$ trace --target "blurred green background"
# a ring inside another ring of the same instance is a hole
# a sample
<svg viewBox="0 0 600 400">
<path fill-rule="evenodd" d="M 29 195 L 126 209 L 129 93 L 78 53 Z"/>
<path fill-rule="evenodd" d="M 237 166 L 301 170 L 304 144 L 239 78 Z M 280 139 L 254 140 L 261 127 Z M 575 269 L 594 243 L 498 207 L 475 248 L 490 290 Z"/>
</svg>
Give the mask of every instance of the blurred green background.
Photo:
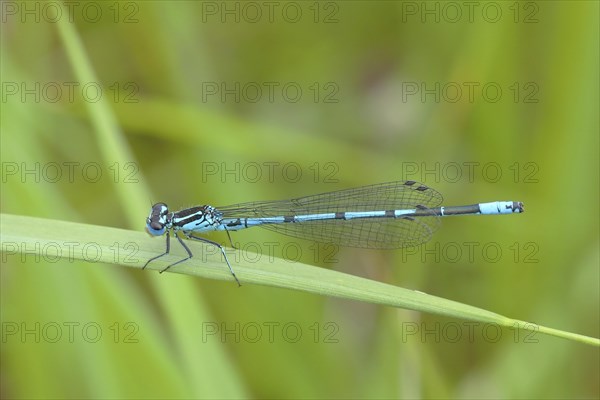
<svg viewBox="0 0 600 400">
<path fill-rule="evenodd" d="M 176 209 L 198 204 L 224 205 L 253 200 L 280 199 L 405 178 L 420 181 L 441 191 L 448 206 L 498 200 L 523 200 L 527 213 L 517 216 L 448 218 L 428 245 L 396 252 L 341 248 L 330 263 L 324 247 L 256 229 L 233 235 L 247 259 L 256 251 L 287 257 L 322 266 L 463 302 L 515 318 L 592 336 L 599 337 L 599 9 L 598 2 L 424 2 L 75 2 L 70 5 L 75 26 L 99 81 L 79 83 L 58 30 L 57 2 L 2 2 L 1 101 L 2 212 L 143 230 L 151 201 L 164 201 Z M 432 398 L 599 398 L 599 349 L 551 337 L 525 334 L 408 311 L 264 287 L 198 279 L 187 276 L 65 260 L 3 255 L 1 273 L 1 398 Z M 104 153 L 87 108 L 100 97 L 110 105 L 131 155 L 127 165 Z M 128 191 L 143 200 L 130 207 L 119 194 Z M 211 238 L 227 244 L 227 237 L 215 234 Z"/>
</svg>

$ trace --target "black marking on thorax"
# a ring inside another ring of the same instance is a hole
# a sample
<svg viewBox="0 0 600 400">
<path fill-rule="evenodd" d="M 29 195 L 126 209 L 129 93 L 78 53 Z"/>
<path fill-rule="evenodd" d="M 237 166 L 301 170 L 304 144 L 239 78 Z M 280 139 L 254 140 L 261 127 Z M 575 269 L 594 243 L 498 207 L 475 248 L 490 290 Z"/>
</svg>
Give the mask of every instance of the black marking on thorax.
<svg viewBox="0 0 600 400">
<path fill-rule="evenodd" d="M 208 206 L 199 206 L 186 209 L 173 213 L 173 225 L 179 228 L 193 221 L 198 221 L 197 225 L 199 225 L 206 221 L 207 217 L 212 215 L 212 213 Z"/>
</svg>

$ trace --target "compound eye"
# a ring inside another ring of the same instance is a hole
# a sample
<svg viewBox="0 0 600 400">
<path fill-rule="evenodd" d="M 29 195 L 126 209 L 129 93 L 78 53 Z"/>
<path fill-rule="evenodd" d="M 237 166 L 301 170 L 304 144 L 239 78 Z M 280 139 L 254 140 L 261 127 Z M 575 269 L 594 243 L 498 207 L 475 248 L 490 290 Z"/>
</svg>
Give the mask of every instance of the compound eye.
<svg viewBox="0 0 600 400">
<path fill-rule="evenodd" d="M 164 225 L 159 222 L 155 221 L 150 223 L 150 227 L 154 230 L 159 230 L 163 229 Z"/>
<path fill-rule="evenodd" d="M 153 236 L 160 236 L 164 234 L 166 231 L 166 229 L 162 224 L 156 222 L 147 224 L 147 232 Z"/>
<path fill-rule="evenodd" d="M 152 206 L 151 212 L 149 216 L 146 220 L 146 228 L 149 233 L 154 236 L 159 236 L 164 234 L 166 230 L 166 225 L 168 225 L 168 216 L 167 218 L 168 210 L 166 204 L 162 203 L 158 203 Z"/>
</svg>

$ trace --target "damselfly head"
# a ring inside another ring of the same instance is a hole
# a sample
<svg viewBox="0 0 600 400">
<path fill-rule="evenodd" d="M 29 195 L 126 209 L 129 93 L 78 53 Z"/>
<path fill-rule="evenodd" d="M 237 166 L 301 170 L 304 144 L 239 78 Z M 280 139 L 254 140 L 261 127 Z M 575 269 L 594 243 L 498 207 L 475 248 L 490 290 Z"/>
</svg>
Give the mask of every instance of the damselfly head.
<svg viewBox="0 0 600 400">
<path fill-rule="evenodd" d="M 157 203 L 152 206 L 150 214 L 147 220 L 147 224 L 146 228 L 149 233 L 154 236 L 159 236 L 164 234 L 167 228 L 169 222 L 168 217 L 168 208 L 166 204 L 162 203 Z"/>
</svg>

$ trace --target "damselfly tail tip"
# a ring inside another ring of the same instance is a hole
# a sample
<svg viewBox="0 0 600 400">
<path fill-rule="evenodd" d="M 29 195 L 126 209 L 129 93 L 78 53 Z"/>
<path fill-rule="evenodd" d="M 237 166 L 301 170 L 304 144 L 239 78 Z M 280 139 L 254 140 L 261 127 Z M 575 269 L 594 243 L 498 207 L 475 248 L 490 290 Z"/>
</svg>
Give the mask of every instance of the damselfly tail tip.
<svg viewBox="0 0 600 400">
<path fill-rule="evenodd" d="M 524 206 L 522 202 L 513 202 L 513 212 L 518 213 L 523 213 L 524 211 Z"/>
</svg>

